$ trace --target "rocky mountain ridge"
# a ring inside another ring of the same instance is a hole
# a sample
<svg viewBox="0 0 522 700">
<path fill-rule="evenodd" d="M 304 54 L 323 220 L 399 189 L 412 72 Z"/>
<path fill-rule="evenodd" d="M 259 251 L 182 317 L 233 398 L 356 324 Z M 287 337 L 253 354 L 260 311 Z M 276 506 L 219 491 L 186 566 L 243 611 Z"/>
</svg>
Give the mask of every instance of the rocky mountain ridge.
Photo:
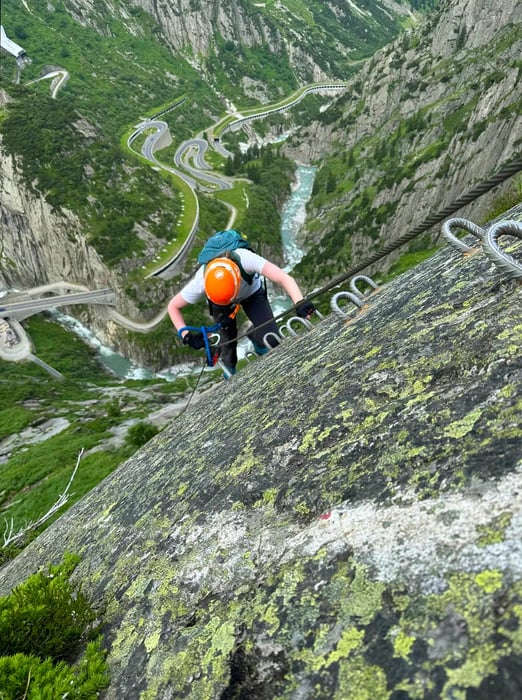
<svg viewBox="0 0 522 700">
<path fill-rule="evenodd" d="M 150 16 L 156 24 L 158 33 L 174 53 L 179 53 L 201 71 L 209 82 L 215 85 L 213 74 L 218 64 L 212 59 L 234 54 L 239 64 L 243 63 L 243 76 L 229 60 L 228 70 L 237 75 L 244 92 L 266 91 L 266 80 L 262 68 L 252 74 L 243 54 L 245 49 L 262 48 L 269 55 L 287 55 L 291 69 L 301 83 L 342 77 L 343 69 L 351 63 L 352 57 L 360 58 L 368 46 L 375 45 L 381 35 L 389 40 L 397 31 L 400 22 L 414 15 L 409 6 L 392 0 L 362 0 L 358 3 L 341 1 L 332 5 L 318 2 L 294 3 L 290 6 L 282 3 L 256 3 L 233 0 L 224 3 L 213 0 L 177 0 L 167 3 L 158 3 L 152 0 L 134 0 L 119 8 L 122 18 L 138 31 L 134 10 L 139 7 Z M 67 5 L 79 23 L 89 23 L 102 32 L 106 31 L 106 8 L 79 0 L 71 0 Z"/>
<path fill-rule="evenodd" d="M 498 8 L 491 2 L 445 2 L 438 13 L 424 25 L 404 35 L 373 58 L 347 89 L 347 95 L 323 113 L 322 120 L 302 129 L 285 144 L 285 153 L 299 162 L 318 162 L 317 192 L 310 205 L 310 215 L 301 235 L 303 245 L 310 253 L 295 271 L 304 287 L 310 289 L 414 225 L 427 212 L 444 205 L 520 148 L 520 70 L 516 61 L 520 51 L 520 8 L 511 0 Z M 19 249 L 25 251 L 19 269 L 4 265 L 0 272 L 0 284 L 9 287 L 38 284 L 74 273 L 77 283 L 107 283 L 119 291 L 119 310 L 138 320 L 140 316 L 135 304 L 125 292 L 125 275 L 105 265 L 83 238 L 80 222 L 68 211 L 59 214 L 28 190 L 15 172 L 15 162 L 5 157 L 1 177 L 4 254 L 13 261 Z M 91 314 L 88 321 L 104 341 L 140 362 L 146 359 L 147 351 L 139 348 L 102 315 Z M 103 5 L 77 2 L 66 4 L 78 20 L 97 27 L 105 12 Z M 195 6 L 188 9 L 182 2 L 168 7 L 177 22 L 184 9 L 186 22 L 198 28 L 208 17 Z M 149 289 L 151 317 L 165 301 L 166 290 Z M 224 26 L 241 10 L 235 4 L 219 9 L 213 3 L 209 18 L 231 11 Z M 138 15 L 126 11 L 133 32 L 138 34 Z M 260 10 L 255 16 L 261 22 L 265 16 Z M 485 211 L 487 198 L 478 203 Z M 63 256 L 54 255 L 54 250 L 64 250 Z"/>
<path fill-rule="evenodd" d="M 317 282 L 329 275 L 333 265 L 354 261 L 419 224 L 427 215 L 441 209 L 522 151 L 522 83 L 519 57 L 522 49 L 522 11 L 520 4 L 511 0 L 500 7 L 491 0 L 465 0 L 457 2 L 447 1 L 419 27 L 405 34 L 376 54 L 319 121 L 293 136 L 285 146 L 286 154 L 296 159 L 317 161 L 322 167 L 317 177 L 322 186 L 310 203 L 308 220 L 302 235 L 306 250 L 311 249 L 311 257 L 302 261 L 297 271 L 308 275 L 311 282 Z M 483 213 L 487 208 L 487 198 L 478 203 Z M 327 179 L 330 191 L 325 193 Z M 465 216 L 469 209 L 459 212 Z"/>
</svg>

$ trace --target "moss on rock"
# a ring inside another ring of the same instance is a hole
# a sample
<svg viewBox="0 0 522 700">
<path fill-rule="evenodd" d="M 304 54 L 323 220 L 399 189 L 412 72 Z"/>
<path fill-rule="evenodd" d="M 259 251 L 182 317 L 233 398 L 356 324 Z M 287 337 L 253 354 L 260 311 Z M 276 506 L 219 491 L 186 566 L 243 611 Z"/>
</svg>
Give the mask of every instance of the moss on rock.
<svg viewBox="0 0 522 700">
<path fill-rule="evenodd" d="M 83 585 L 105 608 L 105 641 L 113 680 L 105 698 L 275 699 L 295 698 L 377 700 L 514 697 L 521 694 L 522 540 L 521 444 L 522 328 L 522 288 L 480 254 L 465 257 L 448 248 L 368 297 L 366 310 L 348 323 L 331 316 L 251 365 L 189 409 L 58 520 L 0 572 L 0 589 L 3 593 L 47 561 L 59 561 L 65 548 L 83 556 L 76 573 Z"/>
</svg>

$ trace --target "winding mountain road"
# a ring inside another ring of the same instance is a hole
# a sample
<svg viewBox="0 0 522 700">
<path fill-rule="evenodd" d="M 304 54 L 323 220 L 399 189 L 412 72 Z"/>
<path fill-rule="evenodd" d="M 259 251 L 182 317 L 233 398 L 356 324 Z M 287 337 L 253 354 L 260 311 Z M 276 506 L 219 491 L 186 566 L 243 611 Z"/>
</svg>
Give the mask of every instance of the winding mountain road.
<svg viewBox="0 0 522 700">
<path fill-rule="evenodd" d="M 181 143 L 174 154 L 174 169 L 162 163 L 154 155 L 155 151 L 171 144 L 172 140 L 167 123 L 156 119 L 147 119 L 135 126 L 135 130 L 128 139 L 127 146 L 136 152 L 132 145 L 140 135 L 147 134 L 141 148 L 141 155 L 157 167 L 172 173 L 183 180 L 189 188 L 195 200 L 197 212 L 185 241 L 180 248 L 165 261 L 148 274 L 145 278 L 156 277 L 169 279 L 179 272 L 180 267 L 189 252 L 199 224 L 199 205 L 196 191 L 200 190 L 209 193 L 234 187 L 234 180 L 214 171 L 204 158 L 210 148 L 227 158 L 233 154 L 224 147 L 221 141 L 221 136 L 228 131 L 240 128 L 250 121 L 263 118 L 275 113 L 286 111 L 296 105 L 309 94 L 315 92 L 327 92 L 345 89 L 347 85 L 328 82 L 306 86 L 293 96 L 272 106 L 256 110 L 246 115 L 236 112 L 229 114 L 208 130 L 210 141 L 198 134 L 193 138 Z M 229 204 L 231 212 L 228 227 L 232 227 L 238 212 Z M 181 100 L 173 108 L 182 104 Z"/>
<path fill-rule="evenodd" d="M 28 85 L 38 82 L 45 79 L 50 79 L 52 80 L 50 88 L 51 90 L 51 98 L 56 99 L 57 94 L 60 89 L 65 86 L 69 78 L 69 73 L 64 69 L 57 69 L 52 71 L 51 71 L 41 77 L 26 83 Z"/>
<path fill-rule="evenodd" d="M 210 142 L 199 135 L 180 144 L 174 155 L 174 167 L 169 167 L 156 158 L 155 152 L 173 143 L 168 124 L 157 117 L 180 106 L 184 98 L 150 119 L 145 119 L 135 127 L 127 142 L 128 148 L 135 152 L 134 144 L 140 136 L 146 135 L 139 152 L 155 168 L 167 171 L 179 178 L 188 186 L 188 196 L 193 198 L 195 214 L 189 232 L 180 248 L 146 277 L 160 277 L 169 279 L 177 273 L 191 247 L 199 225 L 199 203 L 196 191 L 200 189 L 209 193 L 234 187 L 234 180 L 212 170 L 205 157 L 210 147 L 225 158 L 232 155 L 221 142 L 221 135 L 230 130 L 240 128 L 252 120 L 263 118 L 273 113 L 286 111 L 298 103 L 310 92 L 345 89 L 346 85 L 327 83 L 307 87 L 292 99 L 247 115 L 236 112 L 217 123 L 209 130 Z M 102 304 L 110 318 L 120 325 L 134 332 L 148 333 L 161 323 L 167 314 L 166 308 L 148 322 L 137 322 L 123 316 L 114 307 L 116 297 L 111 289 L 90 290 L 82 285 L 63 281 L 27 290 L 10 299 L 4 298 L 0 309 L 0 318 L 8 319 L 17 336 L 17 342 L 10 346 L 0 343 L 0 359 L 18 361 L 25 359 L 40 361 L 32 355 L 30 343 L 19 321 L 41 311 L 58 306 L 89 303 Z M 51 79 L 51 90 L 53 99 L 69 78 L 67 71 L 55 70 L 36 80 Z M 232 228 L 237 212 L 233 205 L 224 203 L 231 210 L 228 226 Z"/>
</svg>

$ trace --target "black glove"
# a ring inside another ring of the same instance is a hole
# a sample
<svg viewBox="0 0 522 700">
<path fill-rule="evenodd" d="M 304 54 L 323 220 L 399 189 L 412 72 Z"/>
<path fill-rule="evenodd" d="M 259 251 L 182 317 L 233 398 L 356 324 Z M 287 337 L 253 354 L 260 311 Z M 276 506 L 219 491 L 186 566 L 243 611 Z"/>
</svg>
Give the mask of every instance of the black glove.
<svg viewBox="0 0 522 700">
<path fill-rule="evenodd" d="M 316 310 L 315 306 L 309 301 L 303 299 L 298 305 L 296 309 L 296 314 L 301 318 L 309 318 Z"/>
<path fill-rule="evenodd" d="M 191 347 L 192 349 L 197 350 L 205 348 L 205 343 L 204 338 L 202 332 L 196 332 L 188 331 L 184 336 L 182 340 L 183 344 Z"/>
<path fill-rule="evenodd" d="M 223 314 L 218 317 L 218 321 L 222 329 L 225 330 L 232 328 L 235 323 L 235 318 L 231 318 L 228 314 Z"/>
</svg>

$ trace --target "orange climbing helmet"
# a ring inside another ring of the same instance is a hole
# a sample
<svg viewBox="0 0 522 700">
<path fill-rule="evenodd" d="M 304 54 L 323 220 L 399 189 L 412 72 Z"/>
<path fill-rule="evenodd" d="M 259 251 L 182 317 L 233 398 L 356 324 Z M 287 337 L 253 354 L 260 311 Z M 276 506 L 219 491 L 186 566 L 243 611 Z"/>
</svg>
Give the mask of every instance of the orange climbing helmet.
<svg viewBox="0 0 522 700">
<path fill-rule="evenodd" d="M 210 300 L 217 305 L 225 306 L 235 301 L 239 293 L 241 282 L 241 273 L 239 267 L 235 262 L 228 258 L 219 257 L 210 261 L 205 268 L 204 279 L 205 293 Z"/>
</svg>

